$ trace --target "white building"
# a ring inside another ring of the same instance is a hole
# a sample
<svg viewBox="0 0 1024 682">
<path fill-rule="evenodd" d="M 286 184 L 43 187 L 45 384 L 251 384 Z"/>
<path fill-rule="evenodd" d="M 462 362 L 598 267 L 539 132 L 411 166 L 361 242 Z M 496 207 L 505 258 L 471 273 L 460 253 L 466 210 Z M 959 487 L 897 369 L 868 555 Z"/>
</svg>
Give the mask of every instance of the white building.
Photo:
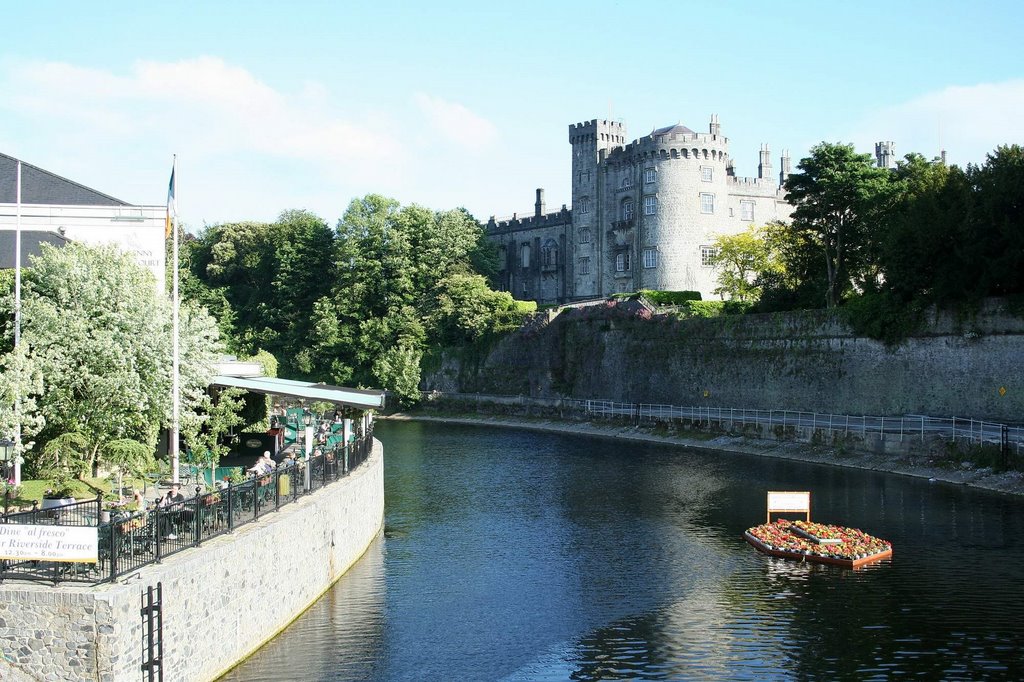
<svg viewBox="0 0 1024 682">
<path fill-rule="evenodd" d="M 153 273 L 158 291 L 164 292 L 165 268 L 165 228 L 166 206 L 151 206 L 132 205 L 22 161 L 21 195 L 22 265 L 29 268 L 28 256 L 38 252 L 39 241 L 58 244 L 64 240 L 93 244 L 115 244 L 124 251 L 134 254 L 137 263 Z M 16 176 L 18 160 L 0 153 L 0 267 L 14 267 L 14 232 L 17 222 Z"/>
</svg>

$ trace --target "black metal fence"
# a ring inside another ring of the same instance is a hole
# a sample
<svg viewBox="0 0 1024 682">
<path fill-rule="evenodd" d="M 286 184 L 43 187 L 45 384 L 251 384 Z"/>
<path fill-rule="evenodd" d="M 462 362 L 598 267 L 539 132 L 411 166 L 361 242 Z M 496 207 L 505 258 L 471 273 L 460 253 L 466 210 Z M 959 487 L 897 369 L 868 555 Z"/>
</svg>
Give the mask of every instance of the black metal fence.
<svg viewBox="0 0 1024 682">
<path fill-rule="evenodd" d="M 96 527 L 98 535 L 98 562 L 76 563 L 36 560 L 0 560 L 0 582 L 11 579 L 53 582 L 79 582 L 95 584 L 115 580 L 140 568 L 234 530 L 347 476 L 368 458 L 372 450 L 372 433 L 346 446 L 341 445 L 310 458 L 282 464 L 269 474 L 253 477 L 238 484 L 227 484 L 223 489 L 200 493 L 177 503 L 143 512 L 105 512 L 100 498 L 51 509 L 42 509 L 7 515 L 0 520 L 4 524 L 76 526 Z"/>
</svg>

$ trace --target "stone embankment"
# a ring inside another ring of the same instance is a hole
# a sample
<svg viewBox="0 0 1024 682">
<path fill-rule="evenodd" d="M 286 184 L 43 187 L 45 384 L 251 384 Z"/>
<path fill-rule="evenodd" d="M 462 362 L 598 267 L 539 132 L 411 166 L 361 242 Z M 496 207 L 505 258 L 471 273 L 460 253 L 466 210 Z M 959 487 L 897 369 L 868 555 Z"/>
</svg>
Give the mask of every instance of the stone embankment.
<svg viewBox="0 0 1024 682">
<path fill-rule="evenodd" d="M 147 587 L 163 584 L 162 620 L 163 680 L 215 680 L 283 629 L 323 594 L 366 550 L 382 527 L 384 510 L 383 447 L 375 440 L 372 455 L 348 476 L 253 523 L 130 575 L 118 582 L 93 587 L 67 584 L 57 586 L 10 582 L 0 585 L 0 680 L 17 680 L 133 682 L 146 678 L 140 668 L 144 659 L 144 619 L 140 613 Z"/>
<path fill-rule="evenodd" d="M 739 453 L 886 472 L 925 478 L 938 483 L 965 485 L 1015 495 L 1024 495 L 1024 473 L 1018 471 L 996 472 L 989 468 L 961 464 L 949 465 L 929 451 L 912 447 L 871 450 L 833 447 L 793 441 L 764 440 L 725 434 L 712 434 L 608 423 L 578 422 L 510 416 L 492 417 L 464 414 L 431 414 L 420 412 L 392 414 L 385 419 L 427 421 L 525 429 L 658 443 L 729 453 Z"/>
</svg>

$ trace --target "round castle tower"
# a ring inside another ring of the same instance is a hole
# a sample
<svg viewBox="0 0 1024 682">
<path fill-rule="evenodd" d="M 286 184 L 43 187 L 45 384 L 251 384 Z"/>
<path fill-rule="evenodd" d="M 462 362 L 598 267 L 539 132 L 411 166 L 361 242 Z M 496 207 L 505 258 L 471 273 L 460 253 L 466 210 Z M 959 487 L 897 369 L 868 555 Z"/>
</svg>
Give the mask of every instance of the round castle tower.
<svg viewBox="0 0 1024 682">
<path fill-rule="evenodd" d="M 700 266 L 700 248 L 711 243 L 718 232 L 728 193 L 729 166 L 728 140 L 720 134 L 717 118 L 713 116 L 709 133 L 698 133 L 680 124 L 657 129 L 608 155 L 608 193 L 616 215 L 612 223 L 613 245 L 607 263 L 614 290 L 625 291 L 640 289 L 683 289 L 708 291 L 708 268 Z"/>
</svg>

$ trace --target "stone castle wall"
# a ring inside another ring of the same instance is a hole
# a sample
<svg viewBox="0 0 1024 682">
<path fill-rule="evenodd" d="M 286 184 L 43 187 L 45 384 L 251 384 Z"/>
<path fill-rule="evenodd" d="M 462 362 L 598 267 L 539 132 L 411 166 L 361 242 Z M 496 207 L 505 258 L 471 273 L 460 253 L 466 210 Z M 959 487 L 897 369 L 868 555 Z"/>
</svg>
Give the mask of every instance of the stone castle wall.
<svg viewBox="0 0 1024 682">
<path fill-rule="evenodd" d="M 162 582 L 164 680 L 214 680 L 284 628 L 330 587 L 365 551 L 382 527 L 384 505 L 382 444 L 375 440 L 371 458 L 347 477 L 231 533 L 140 570 L 137 577 L 95 587 L 64 585 L 58 587 L 12 582 L 0 586 L 0 645 L 5 655 L 0 661 L 0 679 L 135 681 L 141 679 L 143 629 L 140 609 L 146 588 Z"/>
<path fill-rule="evenodd" d="M 767 146 L 762 147 L 758 178 L 735 178 L 727 138 L 721 135 L 717 117 L 711 118 L 710 133 L 698 133 L 680 125 L 661 129 L 627 143 L 624 123 L 597 119 L 568 126 L 572 153 L 572 211 L 545 215 L 539 198 L 536 216 L 487 223 L 486 235 L 507 252 L 500 278 L 501 287 L 519 298 L 533 299 L 542 304 L 579 300 L 638 289 L 697 290 L 710 299 L 717 285 L 715 270 L 705 261 L 717 235 L 738 233 L 751 226 L 789 217 L 791 210 L 779 185 L 785 173 L 773 174 Z M 521 253 L 526 244 L 536 256 L 536 248 L 558 248 L 557 264 L 546 261 L 547 267 L 523 267 Z M 702 194 L 711 197 L 712 207 L 702 203 Z M 788 156 L 783 157 L 782 166 L 788 169 Z"/>
<path fill-rule="evenodd" d="M 974 321 L 959 322 L 944 315 L 932 320 L 928 331 L 896 348 L 856 335 L 835 314 L 824 311 L 727 317 L 678 321 L 660 316 L 645 320 L 637 310 L 627 313 L 595 308 L 563 313 L 539 330 L 522 331 L 504 339 L 482 358 L 466 359 L 451 354 L 441 368 L 424 379 L 424 389 L 466 393 L 489 393 L 731 408 L 804 410 L 827 413 L 882 416 L 914 414 L 1021 422 L 1024 415 L 1024 319 L 1007 314 L 999 301 L 990 301 Z"/>
</svg>

